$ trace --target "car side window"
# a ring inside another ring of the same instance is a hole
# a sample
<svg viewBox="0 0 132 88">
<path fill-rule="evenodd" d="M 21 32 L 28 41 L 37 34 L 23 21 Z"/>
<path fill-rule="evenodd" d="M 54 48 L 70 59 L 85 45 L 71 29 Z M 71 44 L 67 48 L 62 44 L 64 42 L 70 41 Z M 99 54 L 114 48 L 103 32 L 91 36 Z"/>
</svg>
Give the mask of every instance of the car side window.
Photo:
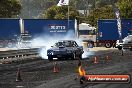
<svg viewBox="0 0 132 88">
<path fill-rule="evenodd" d="M 62 42 L 58 42 L 58 47 L 60 46 L 64 46 L 66 45 Z"/>
<path fill-rule="evenodd" d="M 73 44 L 74 47 L 78 47 L 77 43 L 75 41 Z"/>
<path fill-rule="evenodd" d="M 71 41 L 67 41 L 66 43 L 65 41 L 65 46 L 68 47 L 73 47 L 71 43 Z"/>
<path fill-rule="evenodd" d="M 56 43 L 55 42 L 54 47 L 58 47 L 58 43 Z"/>
</svg>

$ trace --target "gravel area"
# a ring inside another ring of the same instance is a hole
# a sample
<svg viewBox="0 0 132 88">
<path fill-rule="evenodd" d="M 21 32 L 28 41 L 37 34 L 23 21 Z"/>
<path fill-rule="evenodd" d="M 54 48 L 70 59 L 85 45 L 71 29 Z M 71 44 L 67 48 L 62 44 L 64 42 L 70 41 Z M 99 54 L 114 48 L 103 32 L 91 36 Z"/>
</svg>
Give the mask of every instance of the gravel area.
<svg viewBox="0 0 132 88">
<path fill-rule="evenodd" d="M 119 87 L 122 85 L 117 84 L 111 85 L 113 84 L 86 84 L 82 85 L 79 83 L 79 79 L 75 80 L 78 74 L 78 69 L 77 71 L 78 65 L 78 60 L 59 61 L 56 60 L 51 62 L 50 62 L 47 60 L 37 59 L 33 59 L 35 60 L 30 60 L 12 63 L 10 64 L 0 64 L 0 88 L 132 88 L 130 84 L 125 84 L 123 85 L 127 87 Z M 92 74 L 92 73 L 96 74 L 101 73 L 103 74 L 108 73 L 120 73 L 131 74 L 132 76 L 132 71 L 131 67 L 132 63 L 132 52 L 124 52 L 124 56 L 122 56 L 121 52 L 120 52 L 116 50 L 108 50 L 106 51 L 96 51 L 96 55 L 94 55 L 88 58 L 81 60 L 83 66 L 88 74 Z M 20 68 L 20 72 L 22 80 L 21 82 L 16 82 L 16 78 L 17 68 Z M 59 70 L 59 72 L 58 73 L 54 73 L 53 71 L 55 61 L 56 63 L 57 63 Z M 99 63 L 94 65 L 93 60 L 95 56 L 97 56 L 99 60 Z M 109 62 L 106 61 L 106 56 L 109 56 Z"/>
</svg>

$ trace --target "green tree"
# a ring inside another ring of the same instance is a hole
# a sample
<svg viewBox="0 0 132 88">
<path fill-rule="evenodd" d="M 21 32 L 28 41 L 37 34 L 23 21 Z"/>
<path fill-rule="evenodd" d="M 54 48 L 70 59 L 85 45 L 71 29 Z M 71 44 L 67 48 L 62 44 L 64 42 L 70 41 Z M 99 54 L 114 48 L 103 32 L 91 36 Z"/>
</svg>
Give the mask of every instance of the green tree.
<svg viewBox="0 0 132 88">
<path fill-rule="evenodd" d="M 115 18 L 115 14 L 113 10 L 111 5 L 106 5 L 105 7 L 97 8 L 92 11 L 89 15 L 86 20 L 86 22 L 92 25 L 93 26 L 97 26 L 97 23 L 98 19 L 111 19 Z"/>
<path fill-rule="evenodd" d="M 117 0 L 94 0 L 96 1 L 95 4 L 97 8 L 104 7 L 106 5 L 110 5 L 114 3 L 117 3 Z"/>
<path fill-rule="evenodd" d="M 55 0 L 20 0 L 21 4 L 22 4 L 22 8 L 21 12 L 20 17 L 28 19 L 31 18 L 41 18 L 42 13 L 46 10 L 53 5 L 57 5 L 56 4 Z"/>
<path fill-rule="evenodd" d="M 67 19 L 68 17 L 68 6 L 53 6 L 49 8 L 48 9 L 44 15 L 43 17 L 47 19 Z M 70 5 L 69 10 L 69 18 L 71 19 L 75 19 L 78 15 L 79 17 L 79 12 L 72 7 Z"/>
<path fill-rule="evenodd" d="M 21 6 L 20 2 L 17 0 L 0 0 L 0 18 L 8 18 L 18 16 L 16 15 L 20 14 Z"/>
<path fill-rule="evenodd" d="M 96 3 L 96 7 L 105 7 L 103 6 L 108 5 L 108 0 L 107 2 L 103 0 L 97 0 Z"/>
<path fill-rule="evenodd" d="M 124 18 L 132 18 L 132 0 L 118 0 L 118 1 L 117 5 L 121 14 L 121 17 Z"/>
</svg>

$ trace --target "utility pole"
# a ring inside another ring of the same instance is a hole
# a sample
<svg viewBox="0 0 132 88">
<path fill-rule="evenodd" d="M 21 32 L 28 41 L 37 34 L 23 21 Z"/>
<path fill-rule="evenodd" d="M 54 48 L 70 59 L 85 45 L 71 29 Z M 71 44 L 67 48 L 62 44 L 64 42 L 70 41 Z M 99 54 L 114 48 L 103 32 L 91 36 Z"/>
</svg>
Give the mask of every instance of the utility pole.
<svg viewBox="0 0 132 88">
<path fill-rule="evenodd" d="M 93 0 L 93 7 L 96 8 L 96 0 Z"/>
<path fill-rule="evenodd" d="M 86 0 L 85 8 L 86 10 L 86 18 L 88 14 L 88 7 L 89 3 L 88 0 Z"/>
</svg>

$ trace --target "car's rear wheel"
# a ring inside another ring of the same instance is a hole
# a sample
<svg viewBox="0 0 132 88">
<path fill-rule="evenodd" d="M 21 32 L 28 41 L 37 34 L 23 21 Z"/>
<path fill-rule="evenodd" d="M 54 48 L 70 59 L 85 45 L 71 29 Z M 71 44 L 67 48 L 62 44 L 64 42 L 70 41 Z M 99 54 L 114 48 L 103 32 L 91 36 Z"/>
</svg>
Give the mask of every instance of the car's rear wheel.
<svg viewBox="0 0 132 88">
<path fill-rule="evenodd" d="M 72 57 L 73 60 L 77 58 L 77 56 L 75 52 L 74 54 L 73 52 Z"/>
<path fill-rule="evenodd" d="M 82 54 L 73 53 L 75 54 L 72 55 L 72 59 L 82 59 Z"/>
<path fill-rule="evenodd" d="M 106 43 L 105 46 L 107 48 L 111 48 L 112 46 L 112 44 L 110 43 Z"/>
<path fill-rule="evenodd" d="M 132 47 L 131 46 L 130 51 L 132 51 Z"/>
<path fill-rule="evenodd" d="M 48 56 L 48 60 L 51 61 L 53 60 L 53 57 L 52 56 Z"/>
<path fill-rule="evenodd" d="M 80 54 L 79 57 L 80 60 L 82 60 L 82 54 Z"/>
</svg>

